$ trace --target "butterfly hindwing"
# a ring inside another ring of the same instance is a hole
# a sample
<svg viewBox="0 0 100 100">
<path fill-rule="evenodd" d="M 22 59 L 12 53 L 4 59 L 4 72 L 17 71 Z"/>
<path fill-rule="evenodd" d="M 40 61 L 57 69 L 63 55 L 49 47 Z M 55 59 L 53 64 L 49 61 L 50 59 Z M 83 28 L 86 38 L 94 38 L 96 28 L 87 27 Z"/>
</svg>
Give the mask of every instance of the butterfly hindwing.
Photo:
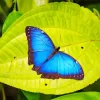
<svg viewBox="0 0 100 100">
<path fill-rule="evenodd" d="M 62 52 L 59 52 L 57 53 L 49 60 L 43 64 L 39 70 L 40 73 L 42 73 L 42 77 L 51 78 L 55 78 L 53 79 L 58 78 L 69 78 L 78 79 L 82 79 L 84 76 L 83 71 L 81 66 L 75 59 L 68 55 Z"/>
</svg>

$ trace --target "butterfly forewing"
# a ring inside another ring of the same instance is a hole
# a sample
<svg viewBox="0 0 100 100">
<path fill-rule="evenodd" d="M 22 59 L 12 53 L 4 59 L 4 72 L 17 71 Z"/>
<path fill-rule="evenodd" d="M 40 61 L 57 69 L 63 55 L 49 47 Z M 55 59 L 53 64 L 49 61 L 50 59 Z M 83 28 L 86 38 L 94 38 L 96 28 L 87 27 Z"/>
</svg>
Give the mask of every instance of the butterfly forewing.
<svg viewBox="0 0 100 100">
<path fill-rule="evenodd" d="M 29 54 L 28 59 L 30 64 L 34 64 L 35 67 L 40 67 L 42 63 L 43 64 L 47 58 L 51 55 L 55 47 L 54 46 L 52 42 L 49 37 L 48 37 L 46 33 L 39 29 L 34 27 L 29 26 L 27 27 L 26 28 L 26 33 L 28 41 L 28 48 Z"/>
</svg>

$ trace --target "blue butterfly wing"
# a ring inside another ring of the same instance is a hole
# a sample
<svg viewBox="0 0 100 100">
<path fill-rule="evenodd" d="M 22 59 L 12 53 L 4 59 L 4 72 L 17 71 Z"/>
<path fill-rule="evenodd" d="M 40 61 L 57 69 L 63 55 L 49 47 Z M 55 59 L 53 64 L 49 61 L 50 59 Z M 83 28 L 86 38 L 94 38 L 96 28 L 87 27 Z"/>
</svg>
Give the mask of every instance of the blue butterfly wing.
<svg viewBox="0 0 100 100">
<path fill-rule="evenodd" d="M 38 74 L 42 74 L 42 76 L 41 77 L 53 79 L 64 78 L 82 79 L 83 79 L 84 75 L 81 65 L 73 58 L 70 56 L 62 52 L 58 52 L 54 54 L 53 53 L 55 49 L 56 51 L 56 49 L 52 41 L 48 35 L 40 29 L 35 27 L 29 26 L 27 26 L 26 29 L 26 33 L 28 41 L 28 63 L 30 64 L 34 64 L 33 70 L 37 71 Z M 53 56 L 50 58 L 48 57 Z"/>
<path fill-rule="evenodd" d="M 30 64 L 34 64 L 34 70 L 37 70 L 45 61 L 52 53 L 55 47 L 54 46 L 52 42 L 52 41 L 47 34 L 40 29 L 35 27 L 29 26 L 27 26 L 26 29 L 26 34 L 28 41 L 28 63 Z"/>
<path fill-rule="evenodd" d="M 62 52 L 57 52 L 54 56 L 42 65 L 38 71 L 40 72 L 37 72 L 42 74 L 42 77 L 47 78 L 55 79 L 60 78 L 69 78 L 76 79 L 80 80 L 83 79 L 84 75 L 81 65 L 73 58 L 70 56 Z"/>
</svg>

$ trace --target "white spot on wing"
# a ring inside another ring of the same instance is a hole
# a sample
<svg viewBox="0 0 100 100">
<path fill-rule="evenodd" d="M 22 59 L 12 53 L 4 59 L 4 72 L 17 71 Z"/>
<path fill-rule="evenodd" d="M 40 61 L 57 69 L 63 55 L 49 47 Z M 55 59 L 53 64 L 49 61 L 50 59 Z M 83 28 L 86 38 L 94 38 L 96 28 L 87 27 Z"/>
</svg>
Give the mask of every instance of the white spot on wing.
<svg viewBox="0 0 100 100">
<path fill-rule="evenodd" d="M 78 64 L 78 61 L 75 62 Z"/>
<path fill-rule="evenodd" d="M 26 29 L 29 30 L 30 30 L 30 28 Z"/>
<path fill-rule="evenodd" d="M 44 31 L 40 31 L 43 33 L 44 33 Z"/>
</svg>

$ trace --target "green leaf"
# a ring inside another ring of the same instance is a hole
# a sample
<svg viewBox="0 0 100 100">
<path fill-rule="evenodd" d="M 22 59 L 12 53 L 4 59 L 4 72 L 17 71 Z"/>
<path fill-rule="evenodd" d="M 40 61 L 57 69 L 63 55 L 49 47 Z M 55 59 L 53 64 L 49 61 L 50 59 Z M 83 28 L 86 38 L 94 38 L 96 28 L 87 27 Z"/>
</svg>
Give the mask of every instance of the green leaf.
<svg viewBox="0 0 100 100">
<path fill-rule="evenodd" d="M 96 14 L 96 17 L 97 15 L 100 20 L 100 3 L 96 4 L 91 4 L 88 6 L 86 6 Z"/>
<path fill-rule="evenodd" d="M 24 94 L 27 99 L 28 100 L 39 100 L 40 96 L 40 94 L 38 93 L 34 93 L 26 91 L 24 91 L 22 90 L 23 95 Z"/>
<path fill-rule="evenodd" d="M 90 84 L 94 83 L 96 80 L 100 78 L 100 65 L 99 67 L 100 57 L 100 21 L 98 17 L 88 9 L 83 7 L 81 7 L 77 4 L 68 2 L 67 3 L 63 2 L 59 3 L 51 3 L 46 5 L 42 5 L 42 6 L 34 10 L 32 10 L 26 13 L 21 17 L 6 30 L 5 35 L 4 33 L 1 39 L 0 37 L 0 82 L 2 82 L 14 87 L 22 89 L 27 91 L 48 94 L 63 94 L 73 92 L 82 89 Z M 50 37 L 54 43 L 56 47 L 60 46 L 61 48 L 60 50 L 70 55 L 78 61 L 81 65 L 83 69 L 84 73 L 84 78 L 83 80 L 63 79 L 56 79 L 54 80 L 41 78 L 41 75 L 37 75 L 36 71 L 32 71 L 32 69 L 33 65 L 28 66 L 28 57 L 27 59 L 28 53 L 28 48 L 27 39 L 25 33 L 25 27 L 30 25 L 31 26 L 33 26 L 38 27 L 45 31 Z"/>
<path fill-rule="evenodd" d="M 86 91 L 95 91 L 100 92 L 100 79 L 94 83 L 83 89 L 84 93 Z"/>
<path fill-rule="evenodd" d="M 18 97 L 18 99 L 16 100 L 28 100 L 22 92 L 23 91 L 19 90 Z"/>
<path fill-rule="evenodd" d="M 10 8 L 9 9 L 5 1 L 4 0 L 0 0 L 0 13 L 3 15 L 1 16 L 4 21 L 7 16 L 9 12 Z M 9 1 L 10 0 L 8 0 L 8 1 Z M 0 20 L 1 20 L 1 19 L 0 18 Z"/>
<path fill-rule="evenodd" d="M 5 1 L 8 8 L 10 8 L 12 6 L 13 2 L 13 0 L 3 0 Z"/>
<path fill-rule="evenodd" d="M 49 95 L 41 94 L 40 96 L 40 100 L 51 100 L 52 96 L 53 95 Z"/>
<path fill-rule="evenodd" d="M 98 4 L 91 4 L 88 6 L 87 7 L 91 10 L 93 11 L 93 8 L 97 9 L 100 13 L 100 3 L 96 3 Z"/>
<path fill-rule="evenodd" d="M 61 96 L 57 98 L 51 100 L 99 100 L 100 98 L 100 92 L 79 92 L 77 93 L 69 94 L 62 96 Z"/>
<path fill-rule="evenodd" d="M 18 10 L 22 13 L 24 13 L 32 9 L 34 9 L 39 6 L 45 4 L 47 4 L 49 0 L 27 0 L 29 1 L 23 0 L 17 0 Z"/>
<path fill-rule="evenodd" d="M 100 13 L 97 9 L 93 8 L 93 12 L 94 12 L 97 17 L 98 15 L 99 20 L 100 18 Z"/>
<path fill-rule="evenodd" d="M 2 13 L 4 17 L 6 17 L 6 13 L 5 12 L 2 8 L 0 4 L 0 13 Z"/>
<path fill-rule="evenodd" d="M 14 10 L 14 11 L 11 12 L 6 19 L 3 25 L 2 31 L 3 33 L 11 26 L 9 25 L 13 25 L 11 24 L 14 23 L 18 18 L 22 16 L 23 15 L 19 12 Z"/>
</svg>

